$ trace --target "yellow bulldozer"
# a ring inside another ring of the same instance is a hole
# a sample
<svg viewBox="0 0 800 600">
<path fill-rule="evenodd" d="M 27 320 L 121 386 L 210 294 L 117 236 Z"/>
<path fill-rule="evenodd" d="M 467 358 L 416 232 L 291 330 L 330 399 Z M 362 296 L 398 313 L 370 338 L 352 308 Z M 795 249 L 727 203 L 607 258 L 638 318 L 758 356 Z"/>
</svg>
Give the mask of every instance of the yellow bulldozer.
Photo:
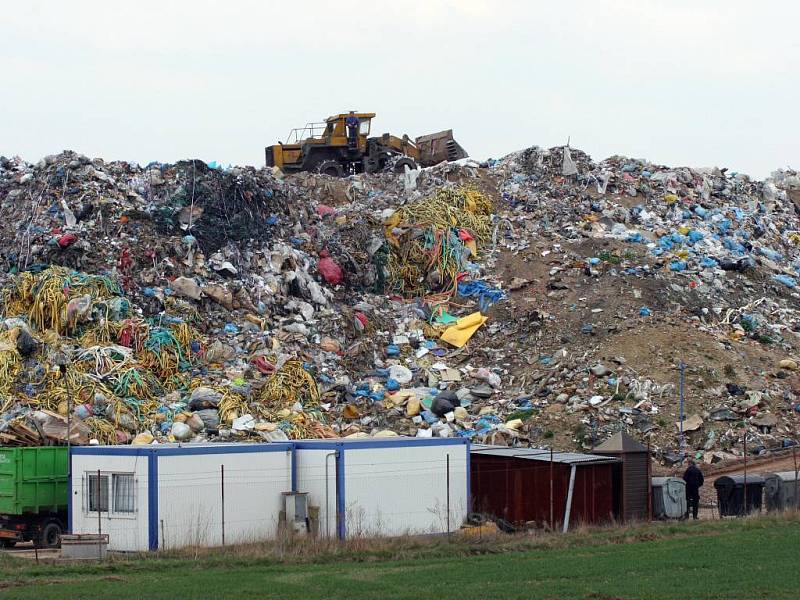
<svg viewBox="0 0 800 600">
<path fill-rule="evenodd" d="M 371 125 L 376 113 L 351 112 L 332 116 L 320 123 L 308 123 L 305 127 L 293 129 L 286 142 L 273 145 L 265 149 L 267 167 L 277 167 L 287 173 L 306 171 L 341 177 L 359 173 L 373 173 L 389 171 L 403 172 L 406 166 L 413 169 L 419 166 L 430 166 L 446 160 L 457 160 L 469 156 L 453 138 L 452 129 L 416 138 L 413 142 L 406 134 L 401 138 L 388 134 L 370 137 Z"/>
</svg>

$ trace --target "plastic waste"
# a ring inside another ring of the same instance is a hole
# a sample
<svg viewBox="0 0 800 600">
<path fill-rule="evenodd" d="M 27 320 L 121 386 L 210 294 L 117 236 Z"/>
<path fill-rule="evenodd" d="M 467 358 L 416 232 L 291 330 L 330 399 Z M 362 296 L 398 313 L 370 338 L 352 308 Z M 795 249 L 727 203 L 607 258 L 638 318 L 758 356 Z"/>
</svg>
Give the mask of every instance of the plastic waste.
<svg viewBox="0 0 800 600">
<path fill-rule="evenodd" d="M 684 261 L 674 261 L 670 263 L 669 267 L 671 271 L 681 272 L 687 270 L 687 263 Z"/>
<path fill-rule="evenodd" d="M 479 312 L 475 312 L 470 315 L 458 320 L 455 325 L 449 326 L 441 336 L 442 340 L 458 348 L 464 346 L 480 327 L 482 327 L 488 319 Z"/>
<path fill-rule="evenodd" d="M 399 382 L 395 379 L 392 378 L 388 379 L 385 385 L 386 390 L 387 390 L 391 392 L 399 390 L 401 386 Z"/>
<path fill-rule="evenodd" d="M 774 275 L 773 280 L 786 286 L 794 289 L 797 285 L 797 281 L 795 278 L 785 275 L 779 274 L 781 275 Z"/>
<path fill-rule="evenodd" d="M 326 250 L 323 250 L 320 254 L 320 258 L 318 266 L 319 271 L 325 281 L 331 285 L 337 285 L 342 283 L 343 279 L 343 271 L 336 261 L 332 258 Z"/>
<path fill-rule="evenodd" d="M 174 422 L 172 425 L 170 432 L 173 437 L 178 441 L 186 441 L 192 437 L 193 433 L 190 427 L 184 423 Z"/>
<path fill-rule="evenodd" d="M 389 374 L 390 380 L 395 380 L 398 384 L 403 385 L 411 382 L 413 375 L 410 369 L 404 366 L 400 365 L 392 365 L 389 370 Z"/>
</svg>

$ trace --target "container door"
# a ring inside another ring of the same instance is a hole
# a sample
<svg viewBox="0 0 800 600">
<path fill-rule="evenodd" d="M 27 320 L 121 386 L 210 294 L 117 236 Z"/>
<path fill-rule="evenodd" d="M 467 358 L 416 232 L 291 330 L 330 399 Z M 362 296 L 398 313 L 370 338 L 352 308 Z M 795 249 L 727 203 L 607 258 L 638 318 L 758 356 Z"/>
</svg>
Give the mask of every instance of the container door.
<svg viewBox="0 0 800 600">
<path fill-rule="evenodd" d="M 16 464 L 16 457 L 19 451 L 18 449 L 10 448 L 0 448 L 0 514 L 17 514 L 15 486 L 17 477 L 15 472 Z"/>
</svg>

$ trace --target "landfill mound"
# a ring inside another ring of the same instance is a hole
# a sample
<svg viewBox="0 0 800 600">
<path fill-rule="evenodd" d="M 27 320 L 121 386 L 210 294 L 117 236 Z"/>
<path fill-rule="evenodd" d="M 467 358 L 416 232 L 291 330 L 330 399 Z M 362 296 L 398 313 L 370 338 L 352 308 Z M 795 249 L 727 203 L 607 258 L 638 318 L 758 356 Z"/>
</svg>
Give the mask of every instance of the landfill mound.
<svg viewBox="0 0 800 600">
<path fill-rule="evenodd" d="M 621 429 L 650 444 L 667 465 L 680 457 L 681 448 L 711 463 L 741 454 L 746 437 L 748 451 L 761 452 L 796 443 L 798 418 L 797 284 L 800 273 L 800 176 L 780 170 L 763 182 L 722 169 L 673 168 L 618 156 L 598 162 L 576 149 L 533 147 L 485 164 L 464 160 L 415 171 L 335 178 L 307 173 L 285 176 L 275 169 L 223 168 L 194 159 L 174 164 L 107 162 L 68 151 L 33 164 L 0 157 L 0 284 L 4 293 L 0 326 L 0 444 L 121 443 L 363 436 L 462 436 L 486 443 L 587 449 Z M 680 422 L 681 370 L 684 375 L 684 421 Z"/>
</svg>

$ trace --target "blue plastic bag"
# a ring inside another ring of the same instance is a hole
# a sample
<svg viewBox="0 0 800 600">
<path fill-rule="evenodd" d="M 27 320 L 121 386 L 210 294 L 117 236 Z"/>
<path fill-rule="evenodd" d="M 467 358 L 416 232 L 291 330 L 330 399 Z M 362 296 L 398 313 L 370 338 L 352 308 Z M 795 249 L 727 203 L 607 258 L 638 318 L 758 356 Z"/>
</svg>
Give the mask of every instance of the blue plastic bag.
<svg viewBox="0 0 800 600">
<path fill-rule="evenodd" d="M 794 289 L 797 285 L 797 281 L 792 277 L 786 275 L 777 275 L 773 276 L 773 280 L 786 286 Z"/>
<path fill-rule="evenodd" d="M 685 271 L 687 267 L 687 263 L 684 261 L 674 261 L 670 263 L 669 267 L 671 271 L 680 272 Z"/>
<path fill-rule="evenodd" d="M 477 297 L 480 310 L 483 313 L 487 312 L 491 305 L 506 297 L 505 292 L 498 288 L 493 287 L 482 281 L 471 281 L 469 282 L 462 282 L 458 284 L 458 292 L 460 296 L 467 297 Z"/>
</svg>

